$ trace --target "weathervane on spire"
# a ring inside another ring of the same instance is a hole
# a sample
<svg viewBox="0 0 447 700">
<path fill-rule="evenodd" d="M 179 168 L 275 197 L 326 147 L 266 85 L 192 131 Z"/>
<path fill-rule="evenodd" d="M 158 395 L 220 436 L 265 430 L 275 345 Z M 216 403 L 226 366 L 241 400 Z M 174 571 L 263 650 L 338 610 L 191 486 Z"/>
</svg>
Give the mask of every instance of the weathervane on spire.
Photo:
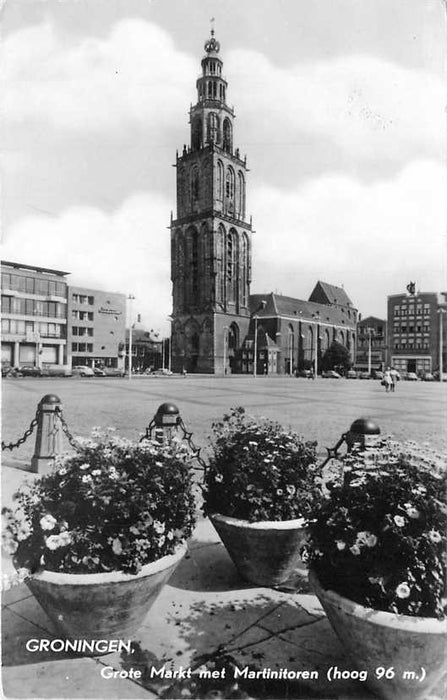
<svg viewBox="0 0 447 700">
<path fill-rule="evenodd" d="M 210 20 L 211 28 L 211 36 L 206 42 L 204 47 L 206 52 L 209 54 L 212 52 L 214 53 L 218 53 L 220 49 L 220 45 L 218 41 L 214 37 L 214 25 L 215 19 L 213 16 Z"/>
</svg>

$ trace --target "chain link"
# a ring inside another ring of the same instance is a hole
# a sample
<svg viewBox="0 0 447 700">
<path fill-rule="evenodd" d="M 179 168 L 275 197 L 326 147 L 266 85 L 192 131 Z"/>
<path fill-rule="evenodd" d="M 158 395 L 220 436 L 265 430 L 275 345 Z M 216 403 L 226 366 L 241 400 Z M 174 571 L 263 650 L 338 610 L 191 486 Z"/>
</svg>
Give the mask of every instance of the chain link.
<svg viewBox="0 0 447 700">
<path fill-rule="evenodd" d="M 6 449 L 11 451 L 16 448 L 20 447 L 24 443 L 25 443 L 28 437 L 33 433 L 34 429 L 38 423 L 40 412 L 41 414 L 41 408 L 39 404 L 35 416 L 32 420 L 28 428 L 24 433 L 22 437 L 15 442 L 6 443 L 2 441 L 1 446 L 2 451 L 6 450 Z"/>
<path fill-rule="evenodd" d="M 68 425 L 63 415 L 62 409 L 58 405 L 55 410 L 59 417 L 62 427 L 64 433 L 67 438 L 69 443 L 74 449 L 78 451 L 79 447 L 75 439 L 69 430 Z"/>
</svg>

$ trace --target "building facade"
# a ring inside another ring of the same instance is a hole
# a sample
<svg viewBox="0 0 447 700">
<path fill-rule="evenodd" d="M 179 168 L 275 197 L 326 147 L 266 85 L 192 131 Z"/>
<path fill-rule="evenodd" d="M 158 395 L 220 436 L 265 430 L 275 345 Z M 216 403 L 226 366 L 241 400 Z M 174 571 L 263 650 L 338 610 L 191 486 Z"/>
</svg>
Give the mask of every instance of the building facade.
<svg viewBox="0 0 447 700">
<path fill-rule="evenodd" d="M 165 345 L 168 339 L 161 339 L 158 334 L 153 331 L 149 331 L 141 327 L 133 327 L 131 339 L 129 329 L 126 330 L 126 359 L 131 353 L 132 359 L 132 371 L 141 373 L 149 370 L 158 369 L 164 366 Z M 129 369 L 128 360 L 126 360 L 126 372 Z M 129 346 L 131 343 L 131 348 L 129 354 Z"/>
<path fill-rule="evenodd" d="M 447 293 L 416 293 L 396 294 L 388 297 L 388 333 L 389 359 L 388 364 L 395 367 L 399 372 L 414 372 L 421 375 L 425 373 L 439 370 L 441 365 L 445 370 L 446 360 L 447 323 L 446 317 L 447 307 Z"/>
<path fill-rule="evenodd" d="M 172 326 L 172 369 L 176 371 L 201 372 L 218 374 L 241 373 L 291 373 L 304 361 L 318 365 L 318 360 L 334 339 L 346 346 L 354 360 L 357 312 L 343 289 L 318 281 L 308 301 L 270 293 L 258 295 L 250 295 L 252 263 L 252 224 L 246 220 L 247 161 L 234 146 L 234 113 L 227 103 L 227 81 L 223 78 L 219 44 L 212 30 L 210 39 L 206 42 L 201 74 L 197 81 L 197 101 L 190 111 L 190 143 L 176 159 L 177 197 L 177 215 L 171 221 L 171 274 L 173 299 Z"/>
<path fill-rule="evenodd" d="M 246 190 L 247 164 L 234 145 L 234 113 L 227 103 L 227 83 L 222 74 L 223 63 L 219 55 L 220 47 L 212 32 L 211 38 L 206 42 L 201 74 L 197 81 L 197 101 L 190 111 L 190 143 L 176 159 L 177 197 L 177 216 L 171 222 L 171 274 L 173 294 L 172 331 L 172 365 L 174 371 L 224 373 L 223 356 L 218 349 L 222 347 L 224 336 L 230 335 L 237 346 L 248 331 L 250 315 L 249 300 L 251 276 L 251 224 L 246 221 Z"/>
<path fill-rule="evenodd" d="M 1 289 L 2 333 L 2 365 L 14 367 L 33 366 L 42 369 L 53 367 L 63 367 L 69 363 L 67 348 L 67 272 L 11 262 L 3 261 L 1 267 L 2 272 Z"/>
<path fill-rule="evenodd" d="M 355 369 L 365 371 L 383 370 L 387 362 L 387 353 L 388 349 L 387 340 L 387 321 L 373 316 L 370 316 L 357 322 L 357 346 L 355 358 Z"/>
<path fill-rule="evenodd" d="M 124 294 L 108 292 L 80 287 L 70 286 L 68 290 L 68 355 L 70 366 L 83 365 L 124 369 L 126 327 L 126 298 Z"/>
</svg>

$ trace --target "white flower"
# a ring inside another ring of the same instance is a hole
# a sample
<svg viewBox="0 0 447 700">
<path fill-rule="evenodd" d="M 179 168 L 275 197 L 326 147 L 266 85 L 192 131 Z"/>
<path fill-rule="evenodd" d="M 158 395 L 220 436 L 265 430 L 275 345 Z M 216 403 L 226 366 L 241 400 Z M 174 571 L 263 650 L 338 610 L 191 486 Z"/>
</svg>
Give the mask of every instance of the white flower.
<svg viewBox="0 0 447 700">
<path fill-rule="evenodd" d="M 59 468 L 58 473 L 59 475 L 63 475 L 67 474 L 67 469 L 65 467 L 60 469 Z"/>
<path fill-rule="evenodd" d="M 373 534 L 368 531 L 362 531 L 358 533 L 356 543 L 361 545 L 365 545 L 371 548 L 377 544 L 377 537 Z"/>
<path fill-rule="evenodd" d="M 92 475 L 95 476 L 97 476 L 101 474 L 101 470 L 100 469 L 96 469 L 92 471 Z"/>
<path fill-rule="evenodd" d="M 121 541 L 117 538 L 115 538 L 112 543 L 112 549 L 114 553 L 114 554 L 119 555 L 121 554 L 123 550 Z"/>
<path fill-rule="evenodd" d="M 163 535 L 161 535 L 158 539 L 158 544 L 160 547 L 165 543 L 166 537 Z"/>
<path fill-rule="evenodd" d="M 289 495 L 291 496 L 295 495 L 296 491 L 296 487 L 293 485 L 287 485 L 286 488 Z"/>
<path fill-rule="evenodd" d="M 377 539 L 376 535 L 370 533 L 366 540 L 366 545 L 371 548 L 375 546 L 376 545 L 378 540 Z"/>
<path fill-rule="evenodd" d="M 57 524 L 57 520 L 50 514 L 47 514 L 41 518 L 40 521 L 40 525 L 43 530 L 50 530 L 54 529 L 55 525 Z"/>
<path fill-rule="evenodd" d="M 408 503 L 406 504 L 405 505 L 405 509 L 408 516 L 409 517 L 413 519 L 418 519 L 420 515 L 420 512 L 412 505 Z"/>
<path fill-rule="evenodd" d="M 86 483 L 90 483 L 92 481 L 92 477 L 89 475 L 83 475 L 82 478 L 82 482 Z"/>
<path fill-rule="evenodd" d="M 154 529 L 157 534 L 163 534 L 165 531 L 165 525 L 162 523 L 158 521 L 154 521 L 153 524 Z"/>
<path fill-rule="evenodd" d="M 406 582 L 402 582 L 404 583 L 399 584 L 396 589 L 396 594 L 399 598 L 404 599 L 409 597 L 410 595 L 410 588 Z"/>
<path fill-rule="evenodd" d="M 439 532 L 439 531 L 433 529 L 427 534 L 429 535 L 429 539 L 434 543 L 438 543 L 440 542 L 442 538 L 440 533 Z"/>
<path fill-rule="evenodd" d="M 89 468 L 91 466 L 87 463 L 82 463 L 84 464 L 81 464 L 79 468 L 82 470 L 85 470 Z"/>
<path fill-rule="evenodd" d="M 350 547 L 350 549 L 351 553 L 355 556 L 356 556 L 360 555 L 361 551 L 359 546 L 355 544 Z"/>
<path fill-rule="evenodd" d="M 217 474 L 215 477 L 215 481 L 218 483 L 222 483 L 223 481 L 223 476 L 221 474 Z"/>
<path fill-rule="evenodd" d="M 345 549 L 346 548 L 346 544 L 344 541 L 338 540 L 336 542 L 337 549 L 341 551 Z"/>
<path fill-rule="evenodd" d="M 250 446 L 256 446 L 259 444 L 255 441 L 249 441 L 248 444 Z"/>
<path fill-rule="evenodd" d="M 399 515 L 395 515 L 393 519 L 395 523 L 398 527 L 404 527 L 405 525 L 405 518 Z"/>
<path fill-rule="evenodd" d="M 46 547 L 51 550 L 54 550 L 67 545 L 71 542 L 71 537 L 68 532 L 64 532 L 59 535 L 50 535 L 45 539 Z"/>
</svg>

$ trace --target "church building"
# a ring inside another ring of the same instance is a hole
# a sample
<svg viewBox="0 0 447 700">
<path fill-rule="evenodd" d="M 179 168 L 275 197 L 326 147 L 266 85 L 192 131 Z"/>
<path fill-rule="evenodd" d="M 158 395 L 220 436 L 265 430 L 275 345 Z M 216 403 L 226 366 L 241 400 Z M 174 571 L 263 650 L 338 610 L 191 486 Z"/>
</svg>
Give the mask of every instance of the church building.
<svg viewBox="0 0 447 700">
<path fill-rule="evenodd" d="M 307 302 L 271 293 L 251 295 L 252 223 L 247 221 L 246 203 L 247 162 L 234 143 L 234 111 L 227 103 L 227 83 L 223 76 L 219 42 L 215 38 L 213 29 L 210 38 L 206 41 L 201 74 L 197 80 L 197 102 L 190 110 L 190 142 L 176 158 L 177 198 L 177 216 L 171 220 L 171 275 L 173 294 L 172 329 L 172 369 L 177 373 L 182 371 L 220 375 L 234 373 L 291 373 L 306 361 L 318 366 L 318 358 L 334 339 L 342 342 L 354 357 L 355 333 L 357 311 L 342 288 L 318 282 Z"/>
</svg>

